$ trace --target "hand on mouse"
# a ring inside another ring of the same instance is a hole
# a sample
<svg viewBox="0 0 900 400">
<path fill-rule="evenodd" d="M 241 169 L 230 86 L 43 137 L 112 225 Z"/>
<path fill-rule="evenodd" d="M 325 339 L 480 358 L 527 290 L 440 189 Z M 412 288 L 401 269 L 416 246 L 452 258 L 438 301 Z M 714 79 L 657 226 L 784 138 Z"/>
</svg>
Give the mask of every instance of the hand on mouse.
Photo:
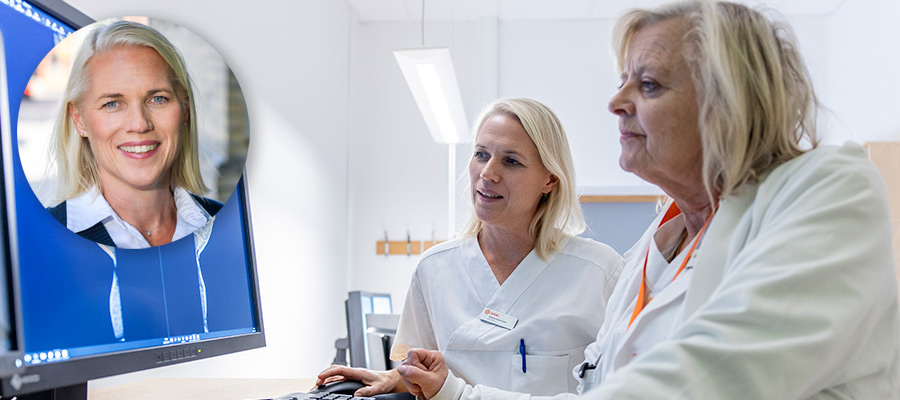
<svg viewBox="0 0 900 400">
<path fill-rule="evenodd" d="M 395 370 L 387 371 L 375 371 L 362 368 L 355 368 L 337 365 L 333 365 L 322 371 L 317 377 L 316 386 L 321 385 L 341 380 L 354 380 L 359 381 L 366 385 L 355 392 L 353 396 L 362 397 L 368 397 L 380 394 L 389 393 L 397 391 L 406 391 L 404 385 L 400 384 L 400 376 Z"/>
</svg>

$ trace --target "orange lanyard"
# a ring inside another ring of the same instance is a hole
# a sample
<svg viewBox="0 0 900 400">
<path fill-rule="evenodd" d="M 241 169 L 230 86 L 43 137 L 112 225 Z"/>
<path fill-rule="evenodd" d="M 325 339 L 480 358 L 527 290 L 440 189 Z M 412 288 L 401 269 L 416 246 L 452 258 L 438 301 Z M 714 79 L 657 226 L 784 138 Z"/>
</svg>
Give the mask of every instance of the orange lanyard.
<svg viewBox="0 0 900 400">
<path fill-rule="evenodd" d="M 646 271 L 650 248 L 653 246 L 653 238 L 651 237 L 644 263 L 641 284 L 637 301 L 635 307 L 628 325 L 628 329 L 649 301 L 645 299 L 647 295 Z M 672 280 L 673 282 L 685 268 L 693 252 L 710 221 L 715 212 L 715 208 L 707 219 L 704 225 L 698 233 L 684 259 Z M 662 219 L 657 229 L 673 218 L 682 213 L 674 201 Z"/>
</svg>

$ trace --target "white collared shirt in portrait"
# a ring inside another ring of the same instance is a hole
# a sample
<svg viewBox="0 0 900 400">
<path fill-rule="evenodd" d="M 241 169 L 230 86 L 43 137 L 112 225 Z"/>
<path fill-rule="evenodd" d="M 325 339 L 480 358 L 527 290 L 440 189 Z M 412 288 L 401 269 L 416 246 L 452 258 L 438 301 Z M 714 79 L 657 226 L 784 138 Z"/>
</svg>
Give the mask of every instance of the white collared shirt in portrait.
<svg viewBox="0 0 900 400">
<path fill-rule="evenodd" d="M 96 186 L 90 190 L 66 201 L 67 215 L 67 227 L 74 232 L 80 232 L 89 228 L 101 221 L 118 248 L 134 249 L 147 248 L 151 247 L 140 231 L 119 217 L 98 190 Z M 211 217 L 193 198 L 187 190 L 176 187 L 173 192 L 177 211 L 177 224 L 172 242 L 189 235 L 207 223 Z"/>
</svg>

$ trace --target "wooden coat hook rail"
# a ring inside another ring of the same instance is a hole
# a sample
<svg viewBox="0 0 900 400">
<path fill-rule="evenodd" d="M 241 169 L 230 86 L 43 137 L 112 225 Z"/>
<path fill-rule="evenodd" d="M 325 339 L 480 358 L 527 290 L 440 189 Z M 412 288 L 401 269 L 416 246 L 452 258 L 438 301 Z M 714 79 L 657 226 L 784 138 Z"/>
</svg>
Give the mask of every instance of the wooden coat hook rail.
<svg viewBox="0 0 900 400">
<path fill-rule="evenodd" d="M 406 240 L 389 240 L 385 230 L 384 239 L 376 242 L 376 254 L 379 255 L 419 255 L 431 247 L 442 242 L 434 239 L 422 241 L 416 240 L 411 240 L 411 234 L 407 232 Z"/>
</svg>

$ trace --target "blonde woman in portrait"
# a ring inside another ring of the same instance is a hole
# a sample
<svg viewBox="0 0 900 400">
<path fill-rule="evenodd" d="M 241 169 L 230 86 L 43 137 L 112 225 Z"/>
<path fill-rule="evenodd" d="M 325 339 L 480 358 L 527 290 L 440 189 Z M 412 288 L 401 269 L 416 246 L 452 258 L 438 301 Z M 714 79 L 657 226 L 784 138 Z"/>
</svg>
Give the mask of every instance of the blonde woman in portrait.
<svg viewBox="0 0 900 400">
<path fill-rule="evenodd" d="M 207 224 L 223 204 L 200 196 L 207 191 L 199 167 L 196 110 L 192 84 L 182 56 L 172 43 L 153 28 L 133 22 L 121 21 L 97 27 L 90 32 L 76 55 L 52 137 L 52 151 L 58 172 L 54 206 L 47 208 L 55 218 L 79 235 L 102 244 L 124 248 L 144 248 L 169 243 L 188 235 Z"/>
</svg>

